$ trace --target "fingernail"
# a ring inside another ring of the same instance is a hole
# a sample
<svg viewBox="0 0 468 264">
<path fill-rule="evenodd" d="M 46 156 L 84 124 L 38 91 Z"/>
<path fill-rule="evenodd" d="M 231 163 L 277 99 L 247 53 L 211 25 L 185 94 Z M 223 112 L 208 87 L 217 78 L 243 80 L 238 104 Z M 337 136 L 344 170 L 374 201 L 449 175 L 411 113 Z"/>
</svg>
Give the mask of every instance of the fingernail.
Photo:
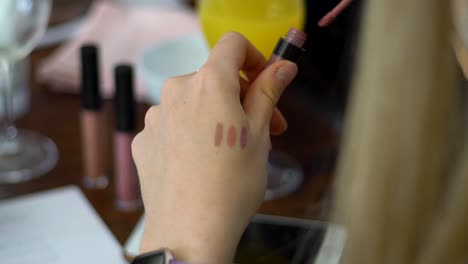
<svg viewBox="0 0 468 264">
<path fill-rule="evenodd" d="M 326 19 L 322 19 L 318 22 L 318 26 L 323 27 L 327 25 L 327 23 Z"/>
<path fill-rule="evenodd" d="M 290 84 L 297 74 L 298 69 L 297 68 L 296 64 L 293 63 L 288 61 L 289 62 L 284 63 L 276 72 L 276 76 L 278 80 L 282 82 L 283 86 L 285 87 Z"/>
<path fill-rule="evenodd" d="M 318 23 L 320 27 L 324 27 L 329 25 L 334 21 L 336 17 L 335 17 L 332 15 L 328 15 L 324 17 L 318 22 L 320 23 Z"/>
</svg>

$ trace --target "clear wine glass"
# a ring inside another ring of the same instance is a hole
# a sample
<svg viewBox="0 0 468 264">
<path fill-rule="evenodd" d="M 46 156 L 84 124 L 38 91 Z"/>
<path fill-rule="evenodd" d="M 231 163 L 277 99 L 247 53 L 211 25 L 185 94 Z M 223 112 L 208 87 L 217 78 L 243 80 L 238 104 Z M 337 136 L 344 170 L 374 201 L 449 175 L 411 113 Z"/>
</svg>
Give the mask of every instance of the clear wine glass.
<svg viewBox="0 0 468 264">
<path fill-rule="evenodd" d="M 23 182 L 47 173 L 54 167 L 58 159 L 58 152 L 54 143 L 46 137 L 31 131 L 19 130 L 14 126 L 12 106 L 15 89 L 12 85 L 14 66 L 17 62 L 25 58 L 39 42 L 46 30 L 51 8 L 51 0 L 0 0 L 0 74 L 2 81 L 0 87 L 0 100 L 2 100 L 2 114 L 0 122 L 0 183 L 14 183 Z"/>
<path fill-rule="evenodd" d="M 267 59 L 269 58 L 280 37 L 284 37 L 291 27 L 295 27 L 301 30 L 304 26 L 305 16 L 305 6 L 303 0 L 256 0 L 250 1 L 228 0 L 203 0 L 198 3 L 198 9 L 204 35 L 210 47 L 213 47 L 223 34 L 233 30 L 241 33 L 248 38 Z M 292 157 L 288 154 L 272 150 L 269 155 L 268 172 L 268 182 L 265 200 L 269 200 L 286 196 L 296 191 L 300 186 L 303 181 L 303 171 L 299 163 Z"/>
</svg>

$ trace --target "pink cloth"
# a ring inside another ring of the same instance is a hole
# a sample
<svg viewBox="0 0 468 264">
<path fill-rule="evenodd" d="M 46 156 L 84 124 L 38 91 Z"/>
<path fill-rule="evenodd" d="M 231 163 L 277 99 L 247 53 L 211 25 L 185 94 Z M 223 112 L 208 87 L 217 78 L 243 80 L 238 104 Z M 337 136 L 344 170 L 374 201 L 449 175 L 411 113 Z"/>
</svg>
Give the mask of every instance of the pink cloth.
<svg viewBox="0 0 468 264">
<path fill-rule="evenodd" d="M 172 8 L 154 7 L 132 7 L 124 6 L 108 1 L 100 1 L 93 6 L 86 21 L 77 36 L 68 43 L 61 47 L 41 64 L 38 70 L 37 75 L 39 81 L 46 84 L 54 91 L 68 93 L 79 93 L 80 77 L 80 64 L 79 49 L 82 44 L 89 42 L 98 44 L 100 49 L 102 95 L 108 99 L 114 95 L 113 67 L 119 63 L 132 63 L 136 68 L 137 62 L 143 51 L 165 40 L 201 31 L 196 14 L 190 11 Z M 142 80 L 137 77 L 136 96 L 138 100 L 144 100 L 147 95 Z"/>
</svg>

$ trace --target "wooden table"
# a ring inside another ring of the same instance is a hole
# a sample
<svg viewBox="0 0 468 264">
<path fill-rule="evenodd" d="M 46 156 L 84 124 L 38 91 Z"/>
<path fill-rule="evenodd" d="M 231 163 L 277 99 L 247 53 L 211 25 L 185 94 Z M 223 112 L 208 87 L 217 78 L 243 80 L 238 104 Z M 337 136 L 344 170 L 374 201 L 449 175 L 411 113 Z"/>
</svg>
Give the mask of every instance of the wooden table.
<svg viewBox="0 0 468 264">
<path fill-rule="evenodd" d="M 80 110 L 80 101 L 78 96 L 52 93 L 35 81 L 34 74 L 31 74 L 30 86 L 31 90 L 31 108 L 29 113 L 17 122 L 19 127 L 36 131 L 48 136 L 57 144 L 60 154 L 60 159 L 56 167 L 47 175 L 25 183 L 14 185 L 0 185 L 0 199 L 4 199 L 72 184 L 78 185 L 102 218 L 120 242 L 124 243 L 143 211 L 123 212 L 117 210 L 114 203 L 114 188 L 111 180 L 110 186 L 104 190 L 87 190 L 82 187 L 82 165 L 78 115 Z M 280 107 L 289 121 L 289 130 L 284 136 L 272 139 L 275 148 L 288 152 L 298 159 L 303 166 L 305 174 L 305 181 L 302 187 L 297 193 L 286 198 L 264 203 L 260 211 L 262 213 L 296 217 L 313 218 L 318 216 L 317 203 L 328 188 L 330 181 L 330 167 L 337 145 L 337 138 L 325 121 L 318 116 L 303 89 L 299 88 L 292 88 L 285 95 L 281 102 Z M 31 59 L 33 73 L 39 61 L 51 53 L 52 49 L 33 52 Z M 109 118 L 107 124 L 109 140 L 111 139 L 113 123 L 112 116 L 112 102 L 105 102 L 105 109 Z M 143 117 L 148 106 L 139 104 L 140 127 L 143 123 Z M 110 160 L 109 167 L 112 179 L 112 164 Z M 111 145 L 108 150 L 113 150 Z"/>
</svg>

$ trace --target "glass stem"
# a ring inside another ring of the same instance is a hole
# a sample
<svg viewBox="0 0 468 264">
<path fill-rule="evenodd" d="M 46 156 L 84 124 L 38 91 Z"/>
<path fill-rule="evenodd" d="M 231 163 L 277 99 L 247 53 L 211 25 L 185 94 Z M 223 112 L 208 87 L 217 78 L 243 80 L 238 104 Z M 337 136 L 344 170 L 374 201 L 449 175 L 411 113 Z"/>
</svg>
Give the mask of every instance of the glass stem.
<svg viewBox="0 0 468 264">
<path fill-rule="evenodd" d="M 10 154 L 13 152 L 17 152 L 18 150 L 16 142 L 17 130 L 14 124 L 13 109 L 13 90 L 12 86 L 13 74 L 13 64 L 6 60 L 0 60 L 1 76 L 3 76 L 3 83 L 1 91 L 1 97 L 3 109 L 2 108 L 3 113 L 1 121 L 0 140 L 2 147 L 0 147 L 0 153 L 4 153 L 6 152 Z"/>
</svg>

